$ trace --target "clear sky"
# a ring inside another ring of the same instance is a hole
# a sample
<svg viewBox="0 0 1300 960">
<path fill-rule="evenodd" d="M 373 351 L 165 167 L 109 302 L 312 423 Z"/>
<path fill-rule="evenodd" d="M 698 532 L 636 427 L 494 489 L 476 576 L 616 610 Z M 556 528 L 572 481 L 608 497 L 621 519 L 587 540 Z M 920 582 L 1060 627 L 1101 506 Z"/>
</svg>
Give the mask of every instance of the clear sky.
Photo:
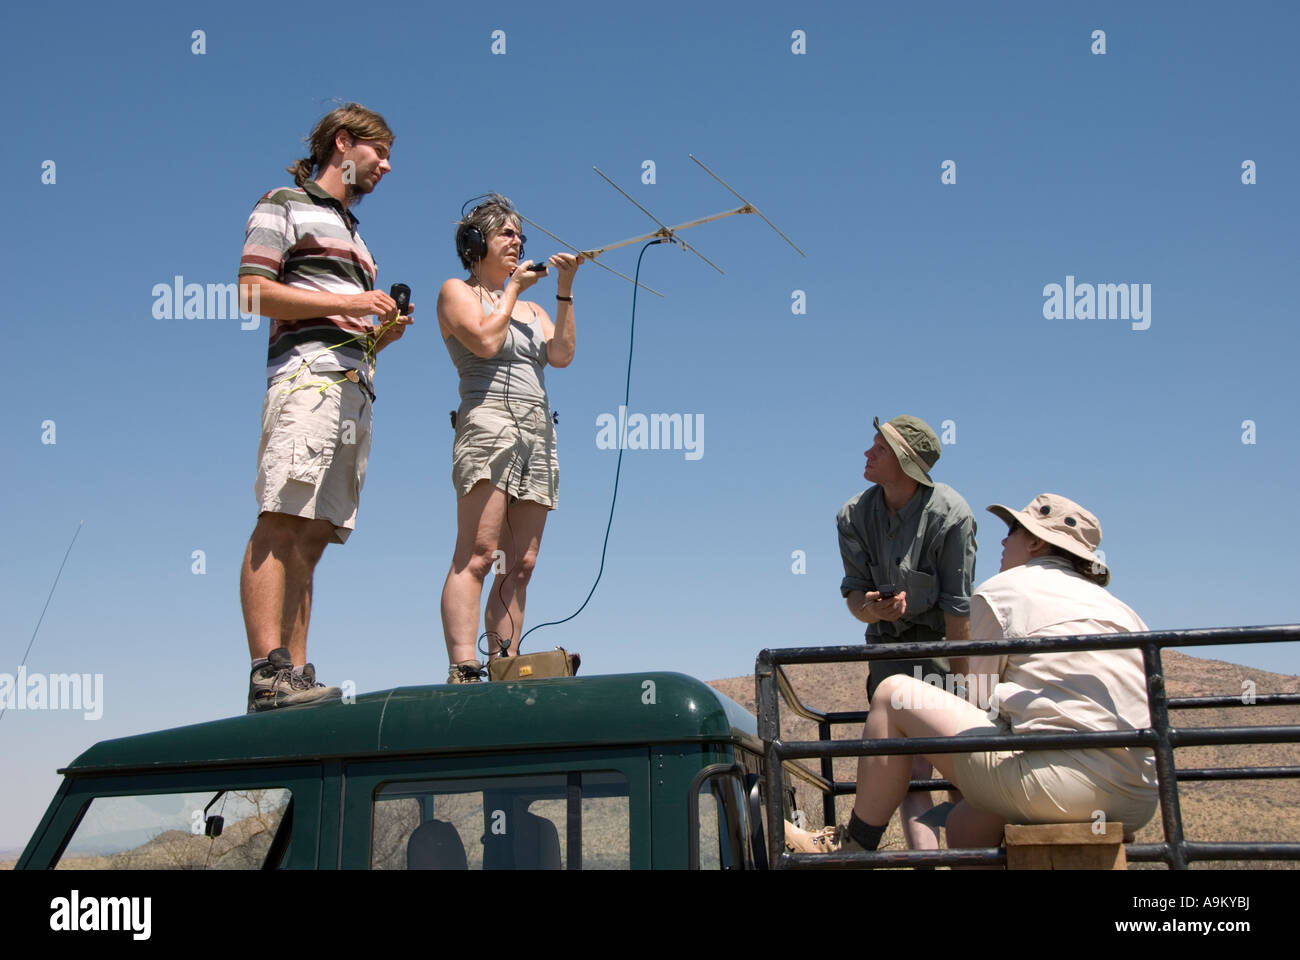
<svg viewBox="0 0 1300 960">
<path fill-rule="evenodd" d="M 22 846 L 58 785 L 54 771 L 95 741 L 243 712 L 249 663 L 238 601 L 238 565 L 256 514 L 252 495 L 267 334 L 226 318 L 155 320 L 155 284 L 233 281 L 250 209 L 304 151 L 302 139 L 338 98 L 380 110 L 396 133 L 391 174 L 356 210 L 385 290 L 396 280 L 412 286 L 416 325 L 380 359 L 371 465 L 353 539 L 328 549 L 318 571 L 309 652 L 322 679 L 367 690 L 443 680 L 447 666 L 437 607 L 455 533 L 448 412 L 457 405 L 456 381 L 432 311 L 438 285 L 458 272 L 451 227 L 467 197 L 497 189 L 550 231 L 586 249 L 652 230 L 653 224 L 591 171 L 594 164 L 669 224 L 735 207 L 735 199 L 687 159 L 694 152 L 808 252 L 803 259 L 754 216 L 732 217 L 685 234 L 726 276 L 671 246 L 646 252 L 642 280 L 666 295 L 639 299 L 630 411 L 703 419 L 702 457 L 679 450 L 627 451 L 603 583 L 578 620 L 532 634 L 528 647 L 578 649 L 589 673 L 676 669 L 707 679 L 748 673 L 762 647 L 855 642 L 863 631 L 842 606 L 834 513 L 859 490 L 872 416 L 920 415 L 948 439 L 934 475 L 964 495 L 979 519 L 977 582 L 997 572 L 1003 526 L 982 508 L 1054 491 L 1078 500 L 1101 518 L 1114 591 L 1156 628 L 1296 622 L 1296 420 L 1297 10 L 1290 4 L 709 4 L 456 4 L 316 3 L 295 8 L 208 1 L 200 4 L 8 5 L 0 17 L 8 121 L 0 168 L 11 188 L 6 245 L 7 410 L 0 423 L 9 532 L 0 568 L 0 673 L 15 673 L 71 536 L 84 525 L 27 662 L 30 672 L 103 674 L 103 715 L 11 710 L 0 722 L 0 848 Z M 550 516 L 529 598 L 529 625 L 569 615 L 586 595 L 598 566 L 617 453 L 597 446 L 597 418 L 618 411 L 625 378 L 632 286 L 586 266 L 575 283 L 578 348 L 573 366 L 546 376 L 559 427 L 560 509 Z M 1075 284 L 1139 284 L 1148 320 L 1046 318 L 1044 287 Z M 1294 645 L 1200 652 L 1284 673 L 1300 672 Z M 637 246 L 602 258 L 630 275 Z M 530 257 L 560 249 L 529 228 Z M 549 305 L 554 279 L 534 290 Z"/>
</svg>

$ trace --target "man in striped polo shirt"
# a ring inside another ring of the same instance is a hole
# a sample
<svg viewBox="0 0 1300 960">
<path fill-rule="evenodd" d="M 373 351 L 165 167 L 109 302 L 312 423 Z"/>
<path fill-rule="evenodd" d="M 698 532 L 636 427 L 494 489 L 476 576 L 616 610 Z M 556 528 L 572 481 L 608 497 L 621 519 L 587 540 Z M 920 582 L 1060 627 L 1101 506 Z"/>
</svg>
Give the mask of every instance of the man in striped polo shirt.
<svg viewBox="0 0 1300 960">
<path fill-rule="evenodd" d="M 272 320 L 256 490 L 260 513 L 245 554 L 241 575 L 241 600 L 252 662 L 247 712 L 311 704 L 339 697 L 340 689 L 317 683 L 306 653 L 314 570 L 328 542 L 344 543 L 354 526 L 369 450 L 375 354 L 401 337 L 410 317 L 399 317 L 395 301 L 375 287 L 376 267 L 350 210 L 389 170 L 393 134 L 381 116 L 352 102 L 322 117 L 309 139 L 312 154 L 289 168 L 297 187 L 275 189 L 259 200 L 248 221 L 239 274 L 240 284 L 256 287 L 260 312 Z"/>
</svg>

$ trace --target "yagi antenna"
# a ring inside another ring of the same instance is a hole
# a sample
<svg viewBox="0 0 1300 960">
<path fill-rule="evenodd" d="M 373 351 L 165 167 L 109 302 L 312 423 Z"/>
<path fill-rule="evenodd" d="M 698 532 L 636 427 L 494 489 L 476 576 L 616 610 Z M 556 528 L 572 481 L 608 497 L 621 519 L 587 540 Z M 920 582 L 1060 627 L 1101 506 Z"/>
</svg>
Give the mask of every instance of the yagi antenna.
<svg viewBox="0 0 1300 960">
<path fill-rule="evenodd" d="M 806 257 L 805 253 L 799 248 L 756 207 L 692 154 L 687 156 L 731 193 L 743 202 L 742 206 L 672 226 L 665 225 L 611 180 L 596 167 L 592 169 L 634 205 L 658 224 L 660 229 L 650 233 L 589 250 L 579 251 L 594 263 L 600 254 L 617 248 L 657 237 L 678 244 L 694 253 L 721 273 L 719 268 L 678 236 L 678 231 L 738 214 L 756 214 L 796 251 L 802 256 Z"/>
<path fill-rule="evenodd" d="M 755 213 L 776 232 L 797 252 L 806 259 L 806 254 L 799 248 L 760 211 L 692 154 L 687 156 L 708 173 L 731 193 L 744 202 L 744 206 L 739 208 L 684 225 L 680 228 L 738 213 Z"/>
<path fill-rule="evenodd" d="M 688 154 L 689 158 L 732 194 L 742 201 L 742 206 L 671 226 L 664 224 L 594 165 L 594 171 L 628 200 L 657 224 L 656 231 L 596 248 L 581 250 L 520 213 L 520 219 L 601 268 L 657 296 L 663 297 L 663 294 L 600 262 L 597 258 L 608 251 L 639 242 L 656 238 L 672 242 L 693 253 L 722 275 L 722 269 L 681 238 L 677 233 L 688 228 L 739 214 L 756 214 L 798 253 L 806 258 L 805 253 L 765 216 L 760 210 L 692 154 Z"/>
<path fill-rule="evenodd" d="M 586 256 L 593 264 L 626 280 L 633 283 L 646 291 L 662 298 L 663 294 L 601 263 L 591 256 L 547 230 L 539 224 L 517 212 L 521 220 L 536 228 L 572 251 Z"/>
<path fill-rule="evenodd" d="M 694 253 L 720 273 L 724 274 L 722 270 L 683 240 L 675 235 L 675 228 L 667 226 L 642 206 L 601 171 L 593 165 L 593 170 L 635 206 L 658 224 L 660 229 L 653 233 L 619 242 L 604 248 L 591 252 L 590 256 L 595 256 L 605 251 L 654 237 L 658 237 L 679 244 L 682 248 Z"/>
</svg>

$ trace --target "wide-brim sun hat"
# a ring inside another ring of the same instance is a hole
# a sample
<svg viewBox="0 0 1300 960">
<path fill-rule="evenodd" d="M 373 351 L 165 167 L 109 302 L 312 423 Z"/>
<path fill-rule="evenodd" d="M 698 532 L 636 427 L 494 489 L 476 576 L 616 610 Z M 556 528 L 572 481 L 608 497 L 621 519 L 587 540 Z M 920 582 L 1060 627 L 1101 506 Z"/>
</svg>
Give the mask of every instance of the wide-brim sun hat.
<svg viewBox="0 0 1300 960">
<path fill-rule="evenodd" d="M 1070 499 L 1059 495 L 1045 493 L 1039 495 L 1022 510 L 1016 511 L 998 503 L 986 508 L 1009 525 L 1020 524 L 1029 534 L 1090 563 L 1090 576 L 1103 587 L 1109 583 L 1110 571 L 1097 554 L 1102 538 L 1101 526 L 1095 516 Z"/>
<path fill-rule="evenodd" d="M 884 438 L 896 456 L 904 473 L 922 485 L 934 486 L 928 472 L 940 457 L 941 448 L 939 438 L 925 421 L 909 415 L 900 415 L 882 424 L 878 417 L 873 418 L 873 426 Z"/>
</svg>

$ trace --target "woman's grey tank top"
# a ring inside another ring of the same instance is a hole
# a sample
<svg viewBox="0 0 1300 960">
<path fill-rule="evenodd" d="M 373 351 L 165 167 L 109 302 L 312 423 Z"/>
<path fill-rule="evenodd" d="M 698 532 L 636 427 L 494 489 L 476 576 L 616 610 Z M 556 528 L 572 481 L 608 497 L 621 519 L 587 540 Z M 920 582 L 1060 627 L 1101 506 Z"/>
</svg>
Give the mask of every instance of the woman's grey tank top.
<svg viewBox="0 0 1300 960">
<path fill-rule="evenodd" d="M 511 399 L 545 402 L 546 398 L 543 367 L 547 364 L 547 345 L 539 318 L 534 311 L 534 321 L 526 324 L 512 318 L 503 347 L 491 358 L 482 358 L 472 353 L 453 335 L 446 338 L 445 343 L 459 375 L 459 392 L 462 401 L 491 397 L 504 398 L 508 394 Z M 485 317 L 494 309 L 489 301 L 482 300 Z"/>
</svg>

